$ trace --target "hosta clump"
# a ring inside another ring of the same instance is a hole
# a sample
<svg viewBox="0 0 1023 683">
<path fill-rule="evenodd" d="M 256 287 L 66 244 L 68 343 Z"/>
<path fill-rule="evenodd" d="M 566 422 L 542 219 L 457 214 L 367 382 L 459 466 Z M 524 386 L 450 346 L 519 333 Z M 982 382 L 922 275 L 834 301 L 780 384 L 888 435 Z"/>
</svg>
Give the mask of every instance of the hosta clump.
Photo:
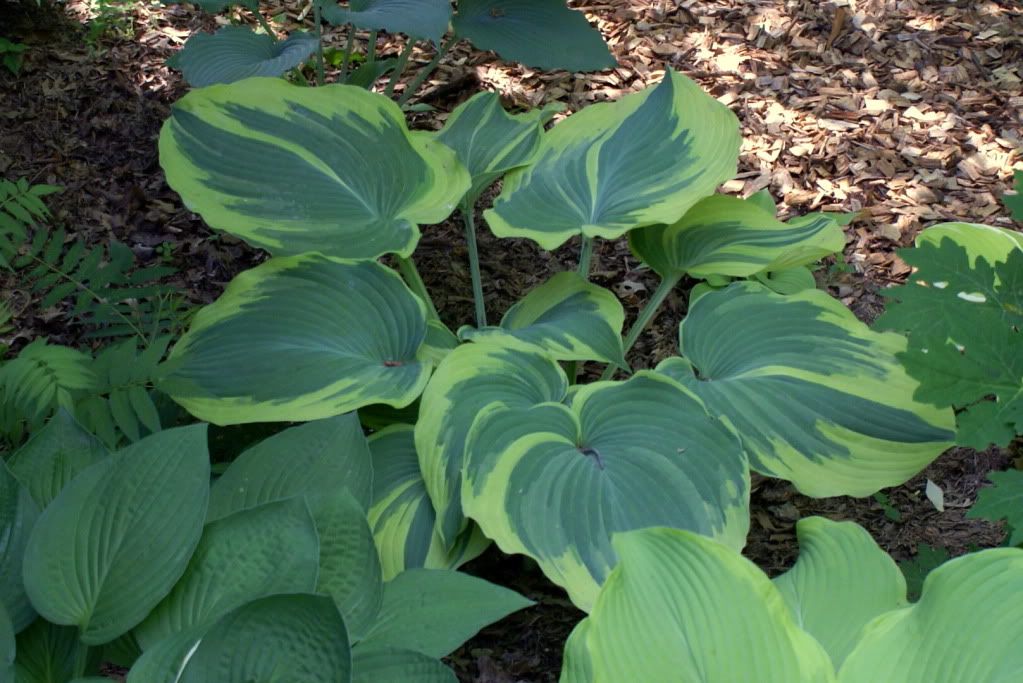
<svg viewBox="0 0 1023 683">
<path fill-rule="evenodd" d="M 0 648 L 20 681 L 66 680 L 96 671 L 100 659 L 112 658 L 132 667 L 127 680 L 138 683 L 214 680 L 229 683 L 267 680 L 287 669 L 296 681 L 454 681 L 454 675 L 437 660 L 488 623 L 529 604 L 522 596 L 467 575 L 442 569 L 402 572 L 383 582 L 380 558 L 365 512 L 372 499 L 373 457 L 355 414 L 348 414 L 287 429 L 247 449 L 211 487 L 205 424 L 163 431 L 108 455 L 66 416 L 47 427 L 61 434 L 42 432 L 0 470 L 0 538 Z M 45 671 L 68 673 L 54 680 Z"/>
<path fill-rule="evenodd" d="M 909 347 L 899 356 L 909 374 L 921 383 L 916 398 L 938 405 L 960 408 L 956 438 L 959 444 L 982 449 L 992 443 L 1004 446 L 1023 431 L 1023 235 L 995 227 L 962 223 L 935 225 L 921 233 L 914 248 L 901 250 L 899 255 L 915 268 L 907 284 L 884 292 L 892 301 L 876 326 L 901 332 L 909 338 Z"/>
<path fill-rule="evenodd" d="M 601 590 L 592 613 L 575 628 L 567 645 L 561 683 L 610 683 L 627 680 L 732 683 L 736 681 L 864 683 L 893 680 L 908 683 L 1015 681 L 1023 667 L 1023 603 L 1018 599 L 1023 587 L 1023 549 L 990 549 L 950 561 L 927 576 L 919 603 L 907 603 L 905 579 L 897 566 L 860 526 L 812 517 L 796 525 L 802 552 L 793 569 L 771 581 L 760 569 L 731 549 L 689 532 L 660 528 L 629 532 L 613 539 L 621 561 Z"/>
<path fill-rule="evenodd" d="M 349 86 L 303 89 L 270 79 L 252 79 L 193 92 L 177 105 L 161 136 L 161 159 L 172 186 L 213 225 L 272 251 L 273 259 L 235 279 L 220 300 L 203 310 L 175 349 L 164 389 L 198 417 L 219 423 L 323 419 L 353 410 L 398 409 L 392 424 L 373 419 L 372 458 L 381 466 L 367 508 L 386 577 L 414 568 L 451 568 L 478 554 L 492 538 L 504 551 L 529 555 L 586 610 L 618 560 L 610 539 L 617 533 L 654 526 L 682 527 L 741 550 L 748 527 L 750 469 L 789 479 L 809 495 L 867 495 L 910 478 L 940 453 L 952 439 L 952 413 L 913 400 L 917 385 L 896 360 L 906 341 L 896 334 L 872 332 L 826 293 L 807 288 L 804 265 L 842 248 L 841 217 L 817 214 L 780 222 L 763 196 L 742 199 L 713 195 L 716 185 L 734 175 L 741 140 L 735 115 L 683 76 L 670 70 L 656 87 L 588 108 L 543 131 L 547 111 L 508 116 L 493 96 L 476 96 L 457 109 L 439 133 L 410 132 L 393 102 Z M 483 190 L 505 173 L 503 191 L 485 216 L 494 234 L 529 238 L 548 248 L 582 237 L 580 272 L 555 274 L 506 311 L 499 325 L 487 325 L 472 216 Z M 476 302 L 476 324 L 452 333 L 440 323 L 411 256 L 422 224 L 444 219 L 457 205 L 464 214 Z M 683 275 L 708 279 L 713 287 L 696 300 L 681 328 L 680 355 L 626 380 L 579 386 L 559 363 L 597 361 L 628 371 L 626 352 Z M 633 250 L 665 280 L 623 341 L 624 310 L 612 292 L 588 282 L 588 255 L 594 239 L 629 235 Z M 395 253 L 402 278 L 376 260 Z M 241 154 L 253 163 L 224 165 L 221 160 Z M 264 159 L 273 159 L 275 174 L 265 174 Z"/>
</svg>

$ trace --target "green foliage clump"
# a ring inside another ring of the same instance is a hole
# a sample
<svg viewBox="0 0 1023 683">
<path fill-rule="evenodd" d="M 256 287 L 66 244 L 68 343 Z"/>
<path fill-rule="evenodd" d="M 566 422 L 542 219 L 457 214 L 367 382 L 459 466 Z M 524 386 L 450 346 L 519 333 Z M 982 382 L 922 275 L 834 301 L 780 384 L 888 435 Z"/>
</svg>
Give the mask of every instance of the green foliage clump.
<svg viewBox="0 0 1023 683">
<path fill-rule="evenodd" d="M 15 75 L 19 74 L 27 47 L 25 44 L 14 42 L 4 37 L 0 37 L 0 61 L 6 69 Z"/>
</svg>

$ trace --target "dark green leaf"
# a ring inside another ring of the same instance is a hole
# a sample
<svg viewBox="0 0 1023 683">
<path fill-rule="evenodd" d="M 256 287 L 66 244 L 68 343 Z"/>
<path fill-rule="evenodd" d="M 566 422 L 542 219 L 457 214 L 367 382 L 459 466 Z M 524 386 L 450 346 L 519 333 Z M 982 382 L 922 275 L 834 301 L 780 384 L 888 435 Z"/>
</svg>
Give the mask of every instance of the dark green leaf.
<svg viewBox="0 0 1023 683">
<path fill-rule="evenodd" d="M 994 521 L 1005 519 L 1012 530 L 1009 539 L 1010 545 L 1023 545 L 1023 470 L 1009 470 L 1002 472 L 993 472 L 988 475 L 988 479 L 992 482 L 993 486 L 981 489 L 976 502 L 966 515 L 969 518 L 982 518 Z"/>
</svg>

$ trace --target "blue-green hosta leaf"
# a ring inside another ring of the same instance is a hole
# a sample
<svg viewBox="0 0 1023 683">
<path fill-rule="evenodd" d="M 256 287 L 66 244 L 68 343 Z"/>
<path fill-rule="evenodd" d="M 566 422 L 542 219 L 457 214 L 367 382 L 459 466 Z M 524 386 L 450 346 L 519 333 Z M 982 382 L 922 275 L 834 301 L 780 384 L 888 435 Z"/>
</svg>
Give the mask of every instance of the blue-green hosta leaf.
<svg viewBox="0 0 1023 683">
<path fill-rule="evenodd" d="M 436 658 L 449 654 L 484 627 L 501 619 L 511 613 L 532 605 L 531 601 L 512 591 L 467 574 L 451 570 L 410 569 L 385 585 L 383 605 L 372 630 L 358 646 L 367 648 L 395 647 L 412 650 Z"/>
<path fill-rule="evenodd" d="M 499 344 L 508 337 L 538 347 L 556 360 L 597 360 L 627 368 L 621 337 L 624 315 L 622 305 L 612 292 L 588 282 L 575 272 L 561 272 L 532 290 L 521 300 L 508 309 L 499 326 L 491 326 L 478 329 L 466 325 L 459 330 L 459 336 L 464 340 L 492 339 Z"/>
<path fill-rule="evenodd" d="M 102 442 L 80 426 L 71 414 L 61 408 L 46 425 L 8 459 L 8 465 L 15 476 L 28 490 L 39 507 L 44 509 L 80 471 L 106 457 L 110 453 Z"/>
<path fill-rule="evenodd" d="M 332 85 L 319 88 L 297 87 L 279 79 L 253 78 L 193 91 L 176 103 L 160 134 L 160 160 L 172 188 L 215 229 L 224 230 L 277 255 L 294 255 L 313 251 L 346 258 L 373 258 L 389 252 L 410 256 L 419 238 L 418 224 L 438 223 L 448 216 L 469 187 L 469 176 L 450 149 L 435 140 L 431 133 L 409 133 L 401 109 L 389 99 L 354 86 Z"/>
<path fill-rule="evenodd" d="M 334 2 L 315 0 L 321 4 L 323 19 L 335 25 L 352 24 L 359 28 L 370 30 L 382 30 L 392 33 L 403 33 L 407 35 L 427 39 L 439 44 L 442 38 L 447 31 L 452 12 L 450 0 L 349 0 L 347 8 L 339 6 Z"/>
<path fill-rule="evenodd" d="M 548 578 L 565 588 L 578 608 L 589 611 L 603 582 L 617 561 L 610 539 L 614 533 L 652 526 L 670 526 L 699 532 L 737 549 L 744 545 L 749 523 L 749 475 L 747 459 L 737 438 L 725 425 L 707 413 L 702 403 L 675 381 L 645 370 L 624 383 L 603 382 L 582 387 L 572 396 L 571 405 L 546 404 L 530 408 L 505 408 L 499 404 L 481 411 L 467 440 L 462 501 L 464 510 L 504 552 L 525 554 L 535 558 Z"/>
<path fill-rule="evenodd" d="M 430 318 L 427 323 L 427 332 L 419 354 L 422 360 L 438 366 L 446 355 L 460 344 L 458 337 L 452 332 L 439 320 Z"/>
<path fill-rule="evenodd" d="M 1023 470 L 1009 470 L 1002 472 L 991 472 L 987 477 L 993 485 L 981 490 L 974 505 L 967 513 L 967 518 L 981 518 L 995 521 L 1006 519 L 1010 528 L 1009 544 L 1016 546 L 1023 545 Z"/>
<path fill-rule="evenodd" d="M 293 498 L 286 501 L 271 503 L 239 512 L 208 524 L 185 572 L 168 595 L 133 632 L 143 649 L 148 649 L 164 638 L 202 624 L 209 625 L 232 610 L 260 597 L 280 593 L 311 592 L 316 588 L 319 554 L 319 542 L 311 514 L 303 498 Z"/>
<path fill-rule="evenodd" d="M 957 222 L 950 222 L 935 225 L 923 230 L 916 238 L 915 243 L 917 247 L 926 242 L 938 247 L 944 239 L 948 239 L 967 250 L 971 267 L 975 265 L 977 258 L 982 257 L 990 264 L 1006 261 L 1011 251 L 1023 249 L 1023 233 L 994 226 Z"/>
<path fill-rule="evenodd" d="M 90 646 L 106 643 L 137 625 L 170 590 L 184 571 L 201 535 L 208 501 L 210 473 L 205 424 L 160 431 L 83 470 L 42 513 L 29 540 L 24 559 L 24 576 L 26 591 L 36 611 L 53 623 L 79 626 L 81 640 Z"/>
<path fill-rule="evenodd" d="M 319 539 L 319 572 L 315 592 L 331 596 L 342 615 L 352 642 L 361 639 L 373 624 L 381 604 L 383 588 L 380 563 L 370 528 L 367 521 L 365 507 L 344 489 L 308 497 Z"/>
<path fill-rule="evenodd" d="M 308 594 L 285 594 L 260 598 L 228 614 L 202 635 L 194 649 L 185 653 L 183 668 L 177 678 L 169 679 L 180 683 L 241 683 L 283 681 L 290 683 L 350 683 L 352 675 L 351 653 L 344 621 L 330 597 Z M 143 679 L 129 677 L 130 683 L 143 683 Z M 164 683 L 158 679 L 148 679 L 144 683 Z M 136 665 L 140 670 L 147 653 Z"/>
<path fill-rule="evenodd" d="M 307 421 L 333 416 L 378 402 L 401 408 L 413 401 L 422 391 L 429 377 L 430 365 L 416 357 L 426 335 L 426 308 L 395 272 L 376 262 L 336 260 L 317 254 L 272 259 L 235 277 L 217 302 L 202 309 L 170 355 L 175 363 L 162 388 L 195 416 L 220 425 L 265 421 Z"/>
<path fill-rule="evenodd" d="M 915 269 L 907 284 L 884 292 L 894 300 L 876 324 L 883 329 L 893 329 L 909 336 L 909 347 L 899 356 L 910 375 L 921 382 L 915 398 L 938 405 L 966 408 L 958 414 L 958 424 L 957 443 L 983 449 L 990 443 L 1006 445 L 1023 430 L 1023 257 L 1023 249 L 1008 249 L 1001 261 L 990 264 L 983 252 L 974 256 L 954 238 L 944 237 L 938 245 L 928 240 L 899 254 Z M 981 240 L 988 236 L 982 231 L 976 231 Z"/>
<path fill-rule="evenodd" d="M 64 683 L 74 676 L 75 659 L 80 646 L 75 628 L 51 624 L 44 619 L 37 619 L 33 624 L 17 635 L 17 659 L 15 669 L 16 675 L 13 680 L 17 683 Z"/>
<path fill-rule="evenodd" d="M 499 237 L 528 237 L 547 249 L 554 249 L 575 235 L 617 238 L 632 229 L 655 224 L 672 224 L 681 218 L 689 208 L 735 174 L 740 142 L 739 125 L 733 113 L 689 79 L 670 69 L 660 84 L 611 103 L 593 104 L 563 121 L 545 134 L 535 163 L 507 174 L 502 193 L 485 216 L 492 231 Z"/>
<path fill-rule="evenodd" d="M 536 109 L 520 115 L 510 115 L 502 108 L 499 95 L 492 92 L 481 92 L 461 104 L 451 113 L 442 130 L 437 133 L 438 140 L 455 151 L 461 164 L 466 168 L 473 180 L 464 200 L 466 205 L 473 206 L 485 189 L 510 170 L 526 165 L 532 161 L 539 149 L 544 124 L 553 112 L 548 109 Z"/>
<path fill-rule="evenodd" d="M 814 637 L 827 651 L 835 667 L 839 667 L 855 646 L 864 626 L 879 615 L 906 606 L 906 583 L 902 572 L 890 556 L 879 548 L 866 530 L 853 522 L 833 522 L 821 517 L 808 517 L 797 522 L 797 533 L 800 549 L 799 557 L 794 567 L 784 574 L 774 579 L 774 583 L 789 607 L 797 623 Z"/>
<path fill-rule="evenodd" d="M 886 613 L 869 623 L 839 672 L 839 683 L 877 683 L 881 681 L 898 681 L 902 683 L 933 683 L 937 681 L 1006 682 L 1019 680 L 1023 670 L 1023 600 L 1023 549 L 998 548 L 986 550 L 949 561 L 931 572 L 925 580 L 921 600 L 912 606 Z"/>
<path fill-rule="evenodd" d="M 14 682 L 15 677 L 16 640 L 14 626 L 3 605 L 0 603 L 0 680 Z"/>
<path fill-rule="evenodd" d="M 167 65 L 181 70 L 184 78 L 192 87 L 199 88 L 215 84 L 230 83 L 254 76 L 278 77 L 302 64 L 318 48 L 318 40 L 314 35 L 296 30 L 286 40 L 276 41 L 268 35 L 254 32 L 250 28 L 239 26 L 225 26 L 215 34 L 197 33 L 187 40 L 183 48 L 167 61 Z"/>
<path fill-rule="evenodd" d="M 604 585 L 589 617 L 580 622 L 567 643 L 562 683 L 620 683 L 624 681 L 699 681 L 703 683 L 835 683 L 832 664 L 822 646 L 799 627 L 778 591 L 759 568 L 730 548 L 688 531 L 665 528 L 652 528 L 616 535 L 613 546 L 621 560 Z M 894 683 L 898 678 L 878 679 Z"/>
<path fill-rule="evenodd" d="M 951 444 L 953 419 L 952 410 L 936 408 L 912 399 L 918 383 L 907 374 L 895 356 L 907 346 L 903 336 L 873 332 L 837 301 L 818 289 L 785 296 L 776 294 L 755 283 L 743 282 L 704 295 L 692 306 L 680 329 L 680 351 L 684 358 L 667 359 L 657 369 L 677 379 L 703 399 L 712 414 L 727 418 L 741 437 L 754 470 L 794 482 L 798 489 L 810 496 L 869 495 L 884 487 L 901 484 L 926 466 Z"/>
<path fill-rule="evenodd" d="M 4 610 L 9 618 L 15 633 L 20 632 L 32 622 L 36 615 L 25 589 L 22 576 L 23 562 L 30 536 L 40 514 L 39 508 L 33 500 L 28 489 L 17 480 L 4 462 L 0 459 L 0 609 Z"/>
<path fill-rule="evenodd" d="M 376 648 L 372 647 L 356 646 L 353 650 L 353 683 L 457 683 L 458 679 L 452 671 L 440 661 L 416 651 L 389 647 Z"/>
<path fill-rule="evenodd" d="M 408 424 L 393 424 L 375 433 L 368 439 L 373 459 L 373 502 L 367 514 L 379 554 L 383 579 L 389 581 L 407 569 L 419 568 L 438 569 L 453 569 L 478 556 L 490 543 L 473 523 L 460 533 L 449 551 L 436 528 L 436 514 L 426 489 L 414 441 L 414 427 Z"/>
<path fill-rule="evenodd" d="M 444 546 L 451 548 L 468 524 L 462 513 L 459 495 L 466 437 L 478 412 L 490 403 L 497 402 L 513 407 L 526 407 L 549 401 L 562 401 L 569 383 L 557 362 L 537 350 L 505 347 L 494 343 L 483 342 L 463 345 L 451 352 L 438 367 L 421 398 L 420 418 L 415 427 L 415 444 L 424 483 L 437 515 L 437 528 Z"/>
<path fill-rule="evenodd" d="M 208 520 L 213 521 L 252 507 L 297 496 L 308 496 L 311 507 L 319 495 L 331 495 L 340 490 L 348 490 L 363 508 L 368 507 L 371 495 L 373 474 L 369 448 L 356 415 L 352 413 L 292 427 L 264 440 L 241 453 L 211 487 Z"/>
<path fill-rule="evenodd" d="M 469 39 L 479 49 L 497 51 L 502 58 L 545 69 L 564 69 L 572 71 L 593 71 L 613 67 L 617 64 L 597 30 L 589 24 L 582 13 L 567 8 L 562 0 L 458 0 L 458 12 L 452 21 L 457 36 Z"/>
<path fill-rule="evenodd" d="M 636 255 L 664 278 L 687 274 L 697 279 L 711 276 L 748 277 L 760 272 L 781 270 L 814 262 L 825 256 L 842 250 L 845 242 L 843 230 L 833 218 L 824 214 L 813 214 L 784 223 L 753 201 L 723 195 L 714 195 L 698 202 L 673 224 L 648 227 L 629 233 L 630 246 Z"/>
</svg>

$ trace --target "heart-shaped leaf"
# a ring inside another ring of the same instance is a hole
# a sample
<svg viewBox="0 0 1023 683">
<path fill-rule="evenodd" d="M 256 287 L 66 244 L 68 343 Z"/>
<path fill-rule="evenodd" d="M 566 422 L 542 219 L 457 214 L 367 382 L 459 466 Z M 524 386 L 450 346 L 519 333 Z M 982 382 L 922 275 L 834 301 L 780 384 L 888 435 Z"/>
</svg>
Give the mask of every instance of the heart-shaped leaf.
<svg viewBox="0 0 1023 683">
<path fill-rule="evenodd" d="M 898 681 L 908 683 L 932 683 L 936 681 L 1014 681 L 1023 670 L 1023 602 L 1018 598 L 1023 592 L 1023 550 L 998 547 L 951 560 L 933 571 L 926 577 L 920 601 L 911 607 L 885 613 L 867 625 L 839 672 L 839 683 L 876 683 L 880 681 Z"/>
<path fill-rule="evenodd" d="M 380 608 L 383 591 L 380 563 L 366 516 L 365 508 L 345 488 L 337 491 L 308 497 L 320 543 L 319 576 L 316 582 L 316 592 L 331 596 L 344 619 L 350 638 L 354 642 L 362 638 L 372 625 Z"/>
<path fill-rule="evenodd" d="M 74 675 L 75 661 L 80 647 L 75 628 L 51 624 L 44 619 L 38 619 L 26 629 L 20 632 L 17 637 L 17 646 L 16 675 L 13 680 L 17 683 L 62 683 L 71 679 Z"/>
<path fill-rule="evenodd" d="M 580 12 L 568 9 L 562 0 L 458 0 L 458 12 L 453 21 L 456 34 L 470 40 L 480 49 L 497 51 L 502 58 L 545 69 L 564 69 L 572 71 L 595 71 L 616 66 L 617 62 L 610 53 L 599 32 L 587 22 L 586 17 Z"/>
<path fill-rule="evenodd" d="M 478 412 L 486 405 L 496 402 L 515 407 L 526 407 L 549 401 L 562 401 L 568 388 L 566 376 L 556 362 L 540 352 L 526 348 L 511 348 L 491 343 L 474 343 L 461 346 L 450 353 L 438 367 L 421 399 L 420 418 L 415 427 L 415 444 L 425 485 L 437 514 L 437 528 L 443 543 L 450 549 L 468 524 L 462 513 L 459 496 L 466 436 Z"/>
<path fill-rule="evenodd" d="M 27 545 L 40 513 L 28 490 L 16 479 L 4 462 L 0 459 L 0 607 L 7 615 L 16 634 L 32 623 L 37 613 L 30 603 L 23 583 L 22 568 Z"/>
<path fill-rule="evenodd" d="M 450 0 L 349 0 L 347 7 L 340 7 L 334 2 L 316 1 L 321 4 L 322 17 L 334 25 L 351 24 L 359 28 L 370 30 L 382 30 L 392 33 L 403 33 L 407 35 L 427 39 L 439 44 L 447 30 L 452 12 Z"/>
<path fill-rule="evenodd" d="M 879 615 L 906 606 L 906 583 L 902 572 L 890 556 L 879 548 L 867 531 L 855 523 L 847 522 L 836 523 L 821 517 L 810 517 L 799 520 L 796 530 L 801 553 L 794 567 L 773 580 L 790 609 L 795 620 L 826 649 L 835 667 L 839 667 L 858 642 L 863 627 Z"/>
<path fill-rule="evenodd" d="M 743 547 L 748 528 L 750 480 L 747 461 L 737 438 L 726 426 L 708 414 L 700 401 L 678 383 L 647 370 L 622 383 L 596 383 L 579 388 L 571 397 L 571 405 L 546 404 L 529 408 L 506 408 L 498 404 L 481 410 L 466 441 L 462 508 L 504 552 L 526 554 L 536 559 L 544 573 L 555 583 L 564 587 L 578 608 L 589 611 L 604 580 L 617 561 L 610 541 L 614 533 L 652 526 L 670 526 L 699 532 L 737 549 Z"/>
<path fill-rule="evenodd" d="M 307 594 L 282 594 L 255 600 L 225 616 L 192 643 L 179 659 L 180 673 L 169 680 L 181 683 L 245 683 L 284 680 L 294 683 L 351 683 L 351 654 L 344 622 L 330 597 Z M 136 672 L 150 666 L 151 657 L 148 651 L 132 670 L 131 683 L 144 681 Z M 148 678 L 144 683 L 163 683 L 164 678 Z"/>
<path fill-rule="evenodd" d="M 901 484 L 925 467 L 952 443 L 953 411 L 932 407 L 912 399 L 918 383 L 909 377 L 894 355 L 906 348 L 906 340 L 897 334 L 873 332 L 840 303 L 821 290 L 808 290 L 787 296 L 778 295 L 757 284 L 745 281 L 704 295 L 694 303 L 680 328 L 680 352 L 685 358 L 667 359 L 657 369 L 677 379 L 703 399 L 711 413 L 728 419 L 742 439 L 754 470 L 793 482 L 799 490 L 811 496 L 870 495 L 881 488 Z"/>
<path fill-rule="evenodd" d="M 264 440 L 242 453 L 225 471 L 211 487 L 208 521 L 220 519 L 241 510 L 297 496 L 307 496 L 311 505 L 316 496 L 333 494 L 340 490 L 347 490 L 365 509 L 370 501 L 373 475 L 369 448 L 356 415 L 352 413 L 292 427 Z"/>
<path fill-rule="evenodd" d="M 24 561 L 24 585 L 34 608 L 50 622 L 79 626 L 82 643 L 96 645 L 108 642 L 138 624 L 171 589 L 185 569 L 201 535 L 209 494 L 209 458 L 206 445 L 206 425 L 196 425 L 163 431 L 146 438 L 82 471 L 41 514 L 27 545 Z"/>
<path fill-rule="evenodd" d="M 531 601 L 512 591 L 464 573 L 448 570 L 410 569 L 385 585 L 383 605 L 372 630 L 358 646 L 368 648 L 397 647 L 416 651 L 431 657 L 443 657 L 452 652 L 481 629 L 511 613 L 532 605 Z"/>
<path fill-rule="evenodd" d="M 606 582 L 589 617 L 580 622 L 567 643 L 562 683 L 593 683 L 597 681 L 698 681 L 705 683 L 736 683 L 743 680 L 760 683 L 835 683 L 833 667 L 824 649 L 808 634 L 802 631 L 771 581 L 757 566 L 726 546 L 692 532 L 667 528 L 650 528 L 617 535 L 613 543 L 620 562 Z"/>
<path fill-rule="evenodd" d="M 212 86 L 191 92 L 176 103 L 160 134 L 160 159 L 170 186 L 215 229 L 227 231 L 278 256 L 315 252 L 348 258 L 371 259 L 386 253 L 411 254 L 419 238 L 418 224 L 442 222 L 469 188 L 469 178 L 451 150 L 426 133 L 409 133 L 401 109 L 386 97 L 347 84 L 304 89 L 279 79 L 252 78 L 227 85 Z"/>
<path fill-rule="evenodd" d="M 356 646 L 353 650 L 353 683 L 457 683 L 458 680 L 453 671 L 439 661 L 416 651 L 386 647 L 379 648 Z"/>
<path fill-rule="evenodd" d="M 592 105 L 567 118 L 545 134 L 535 163 L 507 174 L 502 193 L 485 216 L 492 231 L 499 237 L 528 237 L 547 249 L 554 249 L 575 235 L 617 238 L 632 229 L 657 224 L 674 224 L 693 205 L 735 174 L 741 139 L 737 119 L 731 111 L 682 74 L 669 70 L 660 84 L 612 102 Z"/>
<path fill-rule="evenodd" d="M 700 278 L 711 276 L 748 277 L 763 271 L 772 271 L 801 266 L 843 249 L 845 240 L 842 228 L 833 218 L 825 214 L 812 214 L 784 223 L 752 201 L 723 195 L 714 195 L 698 202 L 675 224 L 652 226 L 631 232 L 629 238 L 632 251 L 663 278 L 677 277 L 683 275 Z"/>
<path fill-rule="evenodd" d="M 376 402 L 403 408 L 423 391 L 431 367 L 416 357 L 426 334 L 426 308 L 395 272 L 373 261 L 342 261 L 313 253 L 295 257 L 276 258 L 236 276 L 219 300 L 197 313 L 191 328 L 172 350 L 173 368 L 162 388 L 195 416 L 220 425 L 264 421 L 306 421 L 338 415 Z"/>
<path fill-rule="evenodd" d="M 508 309 L 499 327 L 486 327 L 478 329 L 466 326 L 459 330 L 459 338 L 471 340 L 492 339 L 499 343 L 504 339 L 510 338 L 538 347 L 557 360 L 598 360 L 626 368 L 621 334 L 624 321 L 624 311 L 618 299 L 612 292 L 588 282 L 575 272 L 568 271 L 555 274 L 550 280 L 533 289 L 521 300 Z"/>
<path fill-rule="evenodd" d="M 319 540 L 309 509 L 301 497 L 247 509 L 208 524 L 185 572 L 169 594 L 134 631 L 140 645 L 147 649 L 166 637 L 204 623 L 208 625 L 234 609 L 252 600 L 277 593 L 312 592 L 316 587 L 319 556 Z"/>
<path fill-rule="evenodd" d="M 30 440 L 10 457 L 8 465 L 15 476 L 28 490 L 39 507 L 44 509 L 80 471 L 106 457 L 110 453 L 100 440 L 82 428 L 67 410 L 60 409 L 44 427 L 32 436 Z"/>
<path fill-rule="evenodd" d="M 978 257 L 983 257 L 989 264 L 993 264 L 1006 261 L 1010 252 L 1023 249 L 1023 234 L 1016 231 L 989 225 L 957 222 L 950 222 L 931 226 L 921 232 L 915 239 L 916 246 L 928 243 L 938 247 L 945 238 L 966 249 L 969 259 L 970 265 L 974 267 Z"/>
<path fill-rule="evenodd" d="M 383 580 L 389 581 L 407 569 L 417 568 L 440 569 L 453 569 L 481 554 L 490 542 L 472 523 L 458 535 L 450 551 L 443 542 L 436 527 L 436 514 L 426 490 L 414 441 L 413 425 L 393 424 L 373 434 L 369 440 L 373 461 L 373 501 L 368 517 L 380 558 Z"/>
<path fill-rule="evenodd" d="M 508 171 L 531 163 L 539 148 L 544 124 L 554 112 L 550 108 L 536 109 L 523 114 L 511 115 L 502 108 L 499 95 L 492 92 L 480 92 L 461 104 L 451 113 L 442 130 L 437 133 L 438 140 L 455 151 L 461 164 L 466 168 L 472 179 L 472 184 L 463 201 L 467 207 L 471 207 L 487 188 Z"/>
<path fill-rule="evenodd" d="M 277 77 L 300 65 L 317 50 L 319 42 L 315 35 L 296 30 L 284 41 L 276 41 L 269 35 L 253 32 L 250 28 L 239 26 L 224 26 L 215 34 L 197 33 L 191 36 L 181 50 L 168 60 L 167 65 L 181 70 L 185 80 L 193 87 L 198 88 L 221 83 L 230 83 L 254 76 Z"/>
</svg>

